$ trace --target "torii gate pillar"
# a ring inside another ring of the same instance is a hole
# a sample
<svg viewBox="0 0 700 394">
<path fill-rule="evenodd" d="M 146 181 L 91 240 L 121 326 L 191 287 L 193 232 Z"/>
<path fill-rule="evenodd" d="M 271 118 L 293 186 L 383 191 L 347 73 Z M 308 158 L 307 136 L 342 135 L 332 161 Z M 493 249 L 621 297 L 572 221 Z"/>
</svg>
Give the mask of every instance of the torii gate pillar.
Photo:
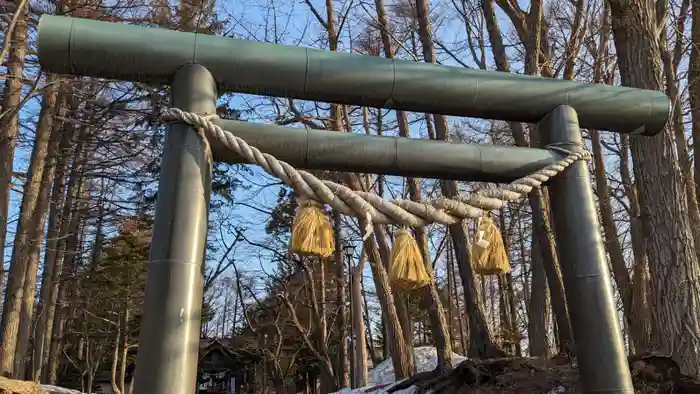
<svg viewBox="0 0 700 394">
<path fill-rule="evenodd" d="M 205 153 L 202 141 L 190 126 L 180 123 L 169 125 L 164 147 L 157 198 L 155 220 L 146 288 L 146 297 L 137 355 L 134 394 L 192 394 L 196 390 L 203 293 L 203 278 L 211 182 L 211 167 Z M 172 106 L 187 111 L 202 114 L 215 113 L 217 94 L 214 80 L 207 69 L 197 64 L 186 64 L 177 71 L 172 82 Z"/>
</svg>

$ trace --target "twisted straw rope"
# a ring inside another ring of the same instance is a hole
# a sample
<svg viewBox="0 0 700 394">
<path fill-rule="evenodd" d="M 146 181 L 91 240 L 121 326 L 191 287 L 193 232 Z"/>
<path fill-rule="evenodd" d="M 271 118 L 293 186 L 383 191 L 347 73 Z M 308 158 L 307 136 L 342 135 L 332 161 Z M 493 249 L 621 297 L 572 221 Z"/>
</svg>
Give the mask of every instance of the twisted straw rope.
<svg viewBox="0 0 700 394">
<path fill-rule="evenodd" d="M 269 174 L 276 177 L 299 193 L 303 198 L 327 204 L 343 214 L 367 219 L 366 237 L 372 232 L 371 223 L 384 224 L 396 224 L 411 227 L 418 227 L 433 223 L 448 225 L 456 224 L 468 218 L 478 218 L 483 216 L 486 211 L 502 208 L 506 203 L 519 200 L 525 196 L 534 188 L 539 188 L 542 184 L 578 160 L 590 160 L 591 154 L 581 146 L 572 151 L 556 146 L 548 146 L 548 149 L 567 155 L 564 158 L 544 168 L 497 189 L 487 189 L 471 194 L 466 194 L 450 198 L 440 198 L 423 202 L 417 202 L 403 199 L 387 200 L 373 193 L 353 190 L 335 182 L 319 179 L 309 172 L 295 169 L 290 165 L 250 145 L 242 139 L 223 129 L 211 121 L 216 115 L 200 115 L 175 108 L 165 110 L 160 119 L 164 122 L 183 122 L 194 127 L 204 144 L 206 153 L 210 159 L 210 152 L 207 138 L 215 139 L 253 164 L 259 165 Z"/>
</svg>

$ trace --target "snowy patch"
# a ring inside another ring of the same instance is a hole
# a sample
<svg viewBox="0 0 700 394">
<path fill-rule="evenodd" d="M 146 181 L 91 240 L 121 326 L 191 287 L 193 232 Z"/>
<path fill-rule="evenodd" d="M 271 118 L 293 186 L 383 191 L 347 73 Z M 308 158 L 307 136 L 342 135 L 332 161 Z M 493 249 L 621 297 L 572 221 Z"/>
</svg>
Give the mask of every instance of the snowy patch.
<svg viewBox="0 0 700 394">
<path fill-rule="evenodd" d="M 547 393 L 548 394 L 557 394 L 566 393 L 566 388 L 562 386 L 558 386 Z"/>
<path fill-rule="evenodd" d="M 52 394 L 84 394 L 80 392 L 79 391 L 60 387 L 49 385 L 40 385 L 41 388 L 47 391 Z"/>
<path fill-rule="evenodd" d="M 387 358 L 368 373 L 368 384 L 372 386 L 395 383 L 395 377 L 391 358 Z M 418 347 L 414 349 L 417 372 L 427 372 L 435 369 L 437 365 L 437 350 L 433 347 Z M 453 353 L 452 360 L 453 367 L 456 366 L 467 358 Z"/>
<path fill-rule="evenodd" d="M 391 357 L 380 363 L 368 373 L 368 387 L 357 389 L 344 389 L 334 394 L 359 394 L 366 393 L 368 389 L 371 394 L 386 394 L 386 391 L 394 385 L 395 377 Z M 418 347 L 414 349 L 416 367 L 418 372 L 426 372 L 435 369 L 437 365 L 437 351 L 435 347 Z M 453 353 L 452 360 L 453 366 L 456 366 L 467 358 Z M 416 389 L 412 387 L 394 392 L 394 394 L 413 394 Z"/>
<path fill-rule="evenodd" d="M 370 392 L 367 394 L 386 394 L 387 392 L 386 390 L 390 388 L 393 385 L 385 385 L 387 386 L 377 389 L 376 385 L 373 387 L 369 387 L 358 389 L 344 389 L 335 393 L 330 394 L 360 394 L 367 393 L 366 389 Z M 393 392 L 393 394 L 414 394 L 416 388 L 412 387 L 407 389 Z"/>
</svg>

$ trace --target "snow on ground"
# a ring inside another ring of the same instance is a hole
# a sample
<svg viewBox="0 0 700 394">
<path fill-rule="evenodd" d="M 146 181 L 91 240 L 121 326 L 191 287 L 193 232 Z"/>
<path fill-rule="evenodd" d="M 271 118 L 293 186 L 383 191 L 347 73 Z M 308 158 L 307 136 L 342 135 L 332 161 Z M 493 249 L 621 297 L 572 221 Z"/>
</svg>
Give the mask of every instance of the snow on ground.
<svg viewBox="0 0 700 394">
<path fill-rule="evenodd" d="M 386 394 L 386 390 L 393 386 L 395 379 L 392 360 L 389 358 L 380 363 L 368 373 L 368 387 L 357 389 L 344 389 L 334 394 L 359 394 L 364 393 L 367 389 L 380 387 L 381 389 L 372 392 L 372 394 Z M 437 365 L 437 352 L 435 347 L 418 347 L 414 349 L 417 372 L 425 372 L 433 370 Z M 467 358 L 457 354 L 453 354 L 452 363 L 455 367 Z M 394 394 L 414 394 L 414 388 L 407 389 L 394 392 Z"/>
<path fill-rule="evenodd" d="M 395 379 L 392 360 L 389 358 L 379 364 L 368 373 L 368 383 L 370 386 L 393 383 Z M 437 352 L 435 347 L 418 347 L 414 349 L 417 372 L 426 372 L 435 369 L 437 365 Z M 456 366 L 466 359 L 459 354 L 453 354 L 452 361 L 453 365 Z"/>
<path fill-rule="evenodd" d="M 49 385 L 40 385 L 41 388 L 51 393 L 52 394 L 84 394 L 80 392 L 75 390 L 60 387 Z"/>
<path fill-rule="evenodd" d="M 391 357 L 380 363 L 373 369 L 368 372 L 368 386 L 363 388 L 355 389 L 349 389 L 347 388 L 332 394 L 362 394 L 371 389 L 377 389 L 370 392 L 373 394 L 387 394 L 387 390 L 393 386 L 395 382 L 395 378 Z M 414 349 L 417 372 L 424 372 L 433 370 L 437 365 L 437 350 L 433 347 L 418 347 Z M 467 358 L 457 354 L 453 354 L 452 361 L 453 366 L 456 366 Z M 416 387 L 411 387 L 407 389 L 396 391 L 392 394 L 413 394 Z M 546 394 L 554 394 L 565 393 L 565 389 L 560 386 L 555 388 Z"/>
<path fill-rule="evenodd" d="M 357 389 L 349 389 L 347 388 L 332 394 L 362 394 L 366 392 L 365 390 L 376 388 L 378 386 L 368 386 L 368 387 Z M 387 394 L 387 390 L 393 385 L 386 385 L 381 388 L 376 390 L 371 391 L 371 394 Z M 415 390 L 414 386 L 404 390 L 399 390 L 392 393 L 394 394 L 414 394 Z"/>
</svg>

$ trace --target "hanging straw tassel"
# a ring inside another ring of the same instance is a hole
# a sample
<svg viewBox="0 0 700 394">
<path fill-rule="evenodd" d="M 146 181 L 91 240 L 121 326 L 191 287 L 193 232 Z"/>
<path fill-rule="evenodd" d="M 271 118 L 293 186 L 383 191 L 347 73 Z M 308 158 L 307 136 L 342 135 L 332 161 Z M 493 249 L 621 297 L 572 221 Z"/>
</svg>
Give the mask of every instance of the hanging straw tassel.
<svg viewBox="0 0 700 394">
<path fill-rule="evenodd" d="M 322 207 L 319 203 L 310 200 L 306 200 L 300 203 L 292 226 L 291 243 L 290 247 L 291 251 L 302 255 L 315 256 L 326 258 L 330 257 L 333 253 L 335 249 L 335 243 L 332 225 Z"/>
<path fill-rule="evenodd" d="M 477 230 L 472 244 L 471 253 L 473 267 L 475 272 L 480 275 L 488 276 L 509 273 L 511 269 L 507 252 L 499 230 L 491 218 L 486 217 L 478 218 L 477 225 Z"/>
<path fill-rule="evenodd" d="M 415 239 L 409 230 L 403 229 L 396 233 L 394 239 L 389 267 L 389 278 L 392 286 L 399 290 L 406 291 L 410 291 L 418 289 L 428 285 L 431 280 L 431 276 L 426 270 L 421 251 Z"/>
</svg>

